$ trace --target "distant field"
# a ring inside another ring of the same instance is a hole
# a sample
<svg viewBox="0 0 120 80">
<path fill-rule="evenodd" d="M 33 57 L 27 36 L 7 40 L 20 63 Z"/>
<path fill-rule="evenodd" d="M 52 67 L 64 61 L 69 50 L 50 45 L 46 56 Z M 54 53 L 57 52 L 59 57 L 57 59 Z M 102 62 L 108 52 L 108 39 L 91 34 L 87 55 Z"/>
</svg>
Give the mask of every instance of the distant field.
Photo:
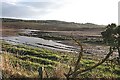
<svg viewBox="0 0 120 80">
<path fill-rule="evenodd" d="M 22 29 L 33 29 L 44 30 L 48 30 L 63 31 L 78 31 L 82 29 L 80 28 L 87 29 L 92 28 L 99 29 L 104 28 L 104 25 L 98 25 L 90 23 L 80 24 L 82 23 L 67 22 L 62 21 L 50 20 L 37 20 L 39 21 L 35 20 L 24 20 L 10 19 L 10 20 L 6 18 L 4 19 L 2 19 L 2 23 L 3 27 L 13 28 Z"/>
<path fill-rule="evenodd" d="M 104 30 L 104 26 L 102 25 L 98 25 L 90 23 L 80 24 L 81 23 L 65 22 L 61 21 L 49 20 L 43 20 L 45 21 L 41 20 L 35 21 L 34 19 L 33 21 L 27 20 L 22 20 L 10 19 L 5 19 L 7 18 L 3 19 L 2 23 L 3 31 L 3 36 L 10 35 L 17 35 L 15 34 L 19 31 L 16 29 L 28 29 L 39 30 L 47 32 L 48 31 L 50 33 L 55 34 L 52 36 L 55 37 L 54 35 L 57 34 L 55 35 L 60 35 L 58 34 L 65 36 L 63 35 L 67 36 L 71 36 L 71 34 L 72 32 L 75 37 L 76 37 L 80 36 L 78 37 L 84 37 L 82 36 L 87 37 L 98 36 L 102 35 L 100 34 L 102 30 L 103 31 Z"/>
<path fill-rule="evenodd" d="M 11 36 L 18 35 L 16 34 L 20 31 L 19 30 L 12 28 L 8 28 L 2 27 L 4 28 L 0 29 L 0 34 L 3 36 Z"/>
</svg>

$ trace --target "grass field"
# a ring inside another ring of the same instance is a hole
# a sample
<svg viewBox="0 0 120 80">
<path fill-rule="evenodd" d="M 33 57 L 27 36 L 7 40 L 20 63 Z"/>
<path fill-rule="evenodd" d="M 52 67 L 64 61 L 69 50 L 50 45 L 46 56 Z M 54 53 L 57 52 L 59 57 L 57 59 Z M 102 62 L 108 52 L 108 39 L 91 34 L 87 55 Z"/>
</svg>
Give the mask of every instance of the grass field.
<svg viewBox="0 0 120 80">
<path fill-rule="evenodd" d="M 48 76 L 49 74 L 49 78 L 61 78 L 61 77 L 65 78 L 64 73 L 67 73 L 68 69 L 69 71 L 69 66 L 72 66 L 74 69 L 74 66 L 73 66 L 76 60 L 77 56 L 77 54 L 65 53 L 59 52 L 57 51 L 53 52 L 53 51 L 40 48 L 35 48 L 27 46 L 21 45 L 13 45 L 6 43 L 3 42 L 2 46 L 2 50 L 5 51 L 0 55 L 2 56 L 4 60 L 2 70 L 3 68 L 3 74 L 5 79 L 6 77 L 10 78 L 21 77 L 21 78 L 25 77 L 30 78 L 37 78 L 39 77 L 38 70 L 39 67 L 44 67 L 44 78 L 47 78 L 46 74 L 46 72 Z M 120 76 L 120 67 L 117 63 L 113 62 L 114 63 L 109 62 L 109 60 L 103 64 L 92 70 L 86 73 L 82 74 L 77 77 L 82 78 L 119 78 Z M 80 69 L 85 69 L 91 66 L 92 66 L 100 60 L 98 59 L 93 58 L 96 56 L 84 55 L 83 58 L 81 62 Z"/>
</svg>

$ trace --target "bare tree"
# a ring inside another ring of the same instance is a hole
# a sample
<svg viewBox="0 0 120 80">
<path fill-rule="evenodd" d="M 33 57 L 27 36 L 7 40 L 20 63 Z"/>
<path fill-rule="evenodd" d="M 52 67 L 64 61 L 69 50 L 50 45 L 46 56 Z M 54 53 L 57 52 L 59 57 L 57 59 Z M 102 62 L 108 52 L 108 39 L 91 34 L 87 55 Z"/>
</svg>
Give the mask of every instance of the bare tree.
<svg viewBox="0 0 120 80">
<path fill-rule="evenodd" d="M 74 67 L 73 71 L 71 66 L 68 72 L 68 73 L 63 74 L 65 75 L 67 80 L 69 80 L 71 77 L 73 80 L 77 78 L 77 76 L 83 73 L 91 70 L 97 67 L 103 63 L 108 59 L 115 49 L 115 47 L 110 47 L 109 50 L 108 54 L 105 56 L 105 58 L 100 61 L 96 64 L 93 65 L 93 66 L 83 70 L 80 70 L 80 62 L 83 55 L 83 47 L 81 43 L 77 40 L 73 38 L 72 38 L 78 45 L 80 47 L 80 51 L 76 62 L 74 66 Z"/>
</svg>

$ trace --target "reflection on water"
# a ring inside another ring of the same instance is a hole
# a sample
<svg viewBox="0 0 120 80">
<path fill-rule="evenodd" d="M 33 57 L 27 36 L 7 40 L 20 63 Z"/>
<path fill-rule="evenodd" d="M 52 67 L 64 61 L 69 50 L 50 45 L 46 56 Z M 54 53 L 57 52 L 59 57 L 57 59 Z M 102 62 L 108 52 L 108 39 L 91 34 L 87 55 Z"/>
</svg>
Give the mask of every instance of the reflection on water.
<svg viewBox="0 0 120 80">
<path fill-rule="evenodd" d="M 40 38 L 33 37 L 21 36 L 15 36 L 17 37 L 14 36 L 12 37 L 3 37 L 3 41 L 4 40 L 11 43 L 16 44 L 23 44 L 35 47 L 41 47 L 55 50 L 64 51 L 71 52 L 75 51 L 76 48 L 75 47 L 66 45 L 59 43 L 56 42 L 51 40 L 47 40 Z"/>
</svg>

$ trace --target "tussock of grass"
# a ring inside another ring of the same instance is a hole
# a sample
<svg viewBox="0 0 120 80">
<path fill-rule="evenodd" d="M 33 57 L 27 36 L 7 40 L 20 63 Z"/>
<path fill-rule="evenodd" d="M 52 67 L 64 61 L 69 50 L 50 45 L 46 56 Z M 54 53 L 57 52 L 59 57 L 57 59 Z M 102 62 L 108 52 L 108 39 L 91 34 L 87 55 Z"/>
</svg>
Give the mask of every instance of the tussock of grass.
<svg viewBox="0 0 120 80">
<path fill-rule="evenodd" d="M 22 67 L 21 66 L 19 63 L 14 64 L 16 63 L 12 62 L 12 60 L 13 58 L 14 59 L 12 55 L 11 54 L 7 54 L 5 53 L 1 55 L 3 60 L 2 59 L 3 63 L 2 61 L 2 68 L 1 66 L 2 71 L 2 75 L 4 75 L 1 77 L 6 78 L 25 78 L 30 77 L 28 78 L 32 77 L 30 78 L 34 77 L 38 77 L 38 73 L 34 71 L 35 72 L 31 71 L 30 71 L 26 69 L 25 69 Z M 12 58 L 12 59 L 11 59 L 11 58 Z"/>
</svg>

